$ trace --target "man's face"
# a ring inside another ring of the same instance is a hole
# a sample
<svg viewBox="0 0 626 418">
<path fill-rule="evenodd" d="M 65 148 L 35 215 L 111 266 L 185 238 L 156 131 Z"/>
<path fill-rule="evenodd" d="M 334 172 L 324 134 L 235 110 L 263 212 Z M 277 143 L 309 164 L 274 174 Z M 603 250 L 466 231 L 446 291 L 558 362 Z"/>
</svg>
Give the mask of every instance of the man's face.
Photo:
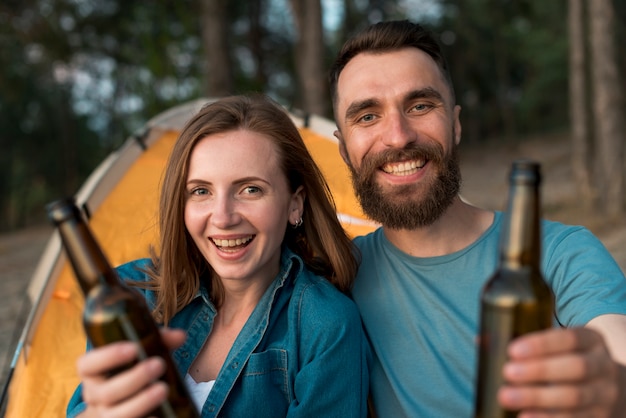
<svg viewBox="0 0 626 418">
<path fill-rule="evenodd" d="M 338 79 L 335 113 L 339 130 L 335 133 L 340 142 L 340 149 L 342 156 L 350 168 L 355 189 L 365 213 L 371 218 L 392 229 L 412 229 L 432 224 L 444 213 L 458 193 L 461 180 L 457 152 L 461 131 L 459 119 L 460 107 L 454 105 L 450 90 L 435 62 L 424 52 L 415 48 L 406 48 L 401 50 L 377 54 L 363 53 L 356 56 L 345 66 Z"/>
</svg>

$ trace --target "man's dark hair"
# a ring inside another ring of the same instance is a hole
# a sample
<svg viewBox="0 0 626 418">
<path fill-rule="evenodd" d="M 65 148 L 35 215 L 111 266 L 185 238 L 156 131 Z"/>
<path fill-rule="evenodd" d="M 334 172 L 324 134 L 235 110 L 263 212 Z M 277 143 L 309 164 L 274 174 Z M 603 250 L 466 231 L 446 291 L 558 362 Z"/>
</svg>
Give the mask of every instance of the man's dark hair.
<svg viewBox="0 0 626 418">
<path fill-rule="evenodd" d="M 331 68 L 329 76 L 330 91 L 333 104 L 337 102 L 337 86 L 339 75 L 350 60 L 360 53 L 384 53 L 412 47 L 422 50 L 432 58 L 440 69 L 448 86 L 454 98 L 454 90 L 447 63 L 439 45 L 431 33 L 419 24 L 404 20 L 375 23 L 348 39 L 339 52 Z"/>
</svg>

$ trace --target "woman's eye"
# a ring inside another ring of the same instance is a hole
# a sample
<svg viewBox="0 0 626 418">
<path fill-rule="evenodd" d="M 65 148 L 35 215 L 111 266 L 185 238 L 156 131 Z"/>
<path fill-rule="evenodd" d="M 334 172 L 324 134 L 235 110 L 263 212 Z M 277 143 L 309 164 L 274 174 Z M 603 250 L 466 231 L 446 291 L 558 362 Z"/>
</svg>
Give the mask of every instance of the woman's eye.
<svg viewBox="0 0 626 418">
<path fill-rule="evenodd" d="M 246 186 L 243 191 L 247 194 L 257 194 L 261 192 L 261 190 L 259 187 L 255 186 Z"/>
<path fill-rule="evenodd" d="M 206 188 L 202 188 L 198 187 L 191 190 L 191 194 L 194 195 L 204 195 L 208 194 L 208 190 Z"/>
</svg>

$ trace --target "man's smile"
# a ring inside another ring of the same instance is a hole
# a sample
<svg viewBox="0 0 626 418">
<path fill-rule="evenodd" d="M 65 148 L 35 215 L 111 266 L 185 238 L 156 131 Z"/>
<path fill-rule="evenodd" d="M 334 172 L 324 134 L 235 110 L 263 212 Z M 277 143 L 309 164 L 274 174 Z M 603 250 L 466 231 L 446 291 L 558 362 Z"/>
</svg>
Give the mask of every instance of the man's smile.
<svg viewBox="0 0 626 418">
<path fill-rule="evenodd" d="M 416 173 L 419 169 L 423 168 L 427 161 L 428 160 L 422 159 L 411 160 L 401 162 L 387 163 L 380 168 L 386 173 L 401 176 L 407 176 Z"/>
</svg>

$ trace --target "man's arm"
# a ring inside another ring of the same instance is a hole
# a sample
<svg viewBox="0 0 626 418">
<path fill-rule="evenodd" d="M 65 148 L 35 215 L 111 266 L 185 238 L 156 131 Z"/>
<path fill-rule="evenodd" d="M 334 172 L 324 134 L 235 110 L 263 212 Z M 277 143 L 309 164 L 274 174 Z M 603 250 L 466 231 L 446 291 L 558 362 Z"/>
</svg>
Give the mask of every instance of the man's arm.
<svg viewBox="0 0 626 418">
<path fill-rule="evenodd" d="M 586 327 L 596 330 L 603 336 L 610 353 L 616 361 L 626 366 L 626 315 L 614 314 L 608 314 L 599 316 L 589 321 Z"/>
<path fill-rule="evenodd" d="M 610 353 L 614 360 L 622 365 L 619 378 L 621 391 L 618 395 L 618 403 L 613 418 L 621 418 L 626 417 L 626 315 L 614 314 L 608 314 L 599 316 L 591 320 L 586 326 L 597 331 L 602 335 Z"/>
</svg>

